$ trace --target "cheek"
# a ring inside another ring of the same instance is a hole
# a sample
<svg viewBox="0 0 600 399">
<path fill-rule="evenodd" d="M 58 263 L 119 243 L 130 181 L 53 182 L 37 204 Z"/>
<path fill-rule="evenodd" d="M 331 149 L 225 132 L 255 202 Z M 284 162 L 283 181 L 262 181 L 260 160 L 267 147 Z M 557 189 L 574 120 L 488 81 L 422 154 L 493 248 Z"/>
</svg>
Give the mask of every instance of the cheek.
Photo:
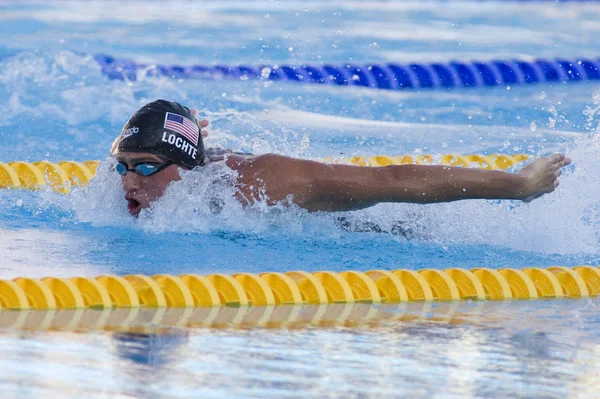
<svg viewBox="0 0 600 399">
<path fill-rule="evenodd" d="M 179 175 L 176 170 L 175 173 L 160 173 L 154 176 L 149 177 L 144 183 L 145 183 L 143 187 L 146 192 L 148 196 L 154 199 L 163 195 L 166 188 L 172 181 L 181 180 Z"/>
<path fill-rule="evenodd" d="M 162 179 L 158 176 L 154 177 L 154 176 L 147 179 L 144 183 L 145 183 L 143 187 L 146 192 L 152 197 L 156 197 L 163 194 L 169 181 L 165 179 Z"/>
</svg>

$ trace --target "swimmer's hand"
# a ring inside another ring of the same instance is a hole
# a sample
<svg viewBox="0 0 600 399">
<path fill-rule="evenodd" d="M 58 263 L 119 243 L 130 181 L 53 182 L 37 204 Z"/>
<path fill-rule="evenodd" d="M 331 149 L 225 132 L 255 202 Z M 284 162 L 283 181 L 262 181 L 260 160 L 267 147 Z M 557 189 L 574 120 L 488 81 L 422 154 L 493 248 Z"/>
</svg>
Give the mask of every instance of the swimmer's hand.
<svg viewBox="0 0 600 399">
<path fill-rule="evenodd" d="M 205 119 L 200 120 L 195 116 L 199 113 L 196 109 L 192 109 L 190 110 L 192 114 L 196 119 L 196 122 L 201 130 L 202 137 L 207 137 L 209 133 L 207 130 L 203 130 L 201 129 L 205 129 L 209 124 L 209 121 Z"/>
<path fill-rule="evenodd" d="M 523 178 L 523 185 L 519 193 L 519 199 L 525 202 L 529 202 L 540 197 L 545 194 L 552 192 L 559 186 L 559 178 L 562 173 L 562 168 L 572 163 L 564 154 L 554 154 L 549 156 L 543 157 L 538 159 L 521 169 L 517 174 Z"/>
</svg>

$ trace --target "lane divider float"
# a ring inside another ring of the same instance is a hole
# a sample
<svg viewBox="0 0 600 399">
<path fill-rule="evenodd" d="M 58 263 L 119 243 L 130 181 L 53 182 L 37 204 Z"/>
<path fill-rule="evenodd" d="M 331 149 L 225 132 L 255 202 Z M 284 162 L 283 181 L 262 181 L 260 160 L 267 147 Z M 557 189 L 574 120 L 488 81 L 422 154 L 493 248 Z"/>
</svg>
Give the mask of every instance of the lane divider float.
<svg viewBox="0 0 600 399">
<path fill-rule="evenodd" d="M 573 268 L 554 266 L 549 268 L 501 269 L 482 268 L 464 269 L 460 268 L 411 270 L 407 269 L 333 272 L 327 271 L 305 272 L 301 271 L 260 273 L 212 274 L 205 276 L 186 274 L 179 276 L 164 274 L 149 276 L 140 275 L 58 278 L 53 277 L 0 279 L 0 309 L 34 309 L 38 310 L 95 308 L 100 309 L 123 308 L 190 308 L 199 307 L 297 305 L 310 304 L 316 305 L 348 303 L 398 303 L 420 301 L 495 300 L 551 298 L 581 298 L 598 295 L 600 291 L 600 268 L 593 266 L 577 266 Z"/>
<path fill-rule="evenodd" d="M 67 194 L 74 186 L 85 186 L 95 175 L 100 161 L 91 160 L 83 162 L 67 161 L 55 162 L 47 161 L 31 162 L 0 162 L 0 188 L 36 190 L 49 185 L 56 192 Z M 470 167 L 492 170 L 504 170 L 510 168 L 527 160 L 529 156 L 525 154 L 494 154 L 486 155 L 472 154 L 468 155 L 448 154 L 437 156 L 425 154 L 414 156 L 410 155 L 388 156 L 384 155 L 343 157 L 329 157 L 320 159 L 322 162 L 363 166 L 382 166 L 412 164 L 421 164 L 430 165 L 437 164 L 449 166 Z"/>
<path fill-rule="evenodd" d="M 184 66 L 136 63 L 135 61 L 100 54 L 93 57 L 99 64 L 103 73 L 111 79 L 135 81 L 141 76 L 158 76 L 176 79 L 201 79 L 214 80 L 227 79 L 234 80 L 287 81 L 299 83 L 326 84 L 344 86 L 355 86 L 391 90 L 445 89 L 479 87 L 510 86 L 528 84 L 586 82 L 600 80 L 600 58 L 582 58 L 568 59 L 564 58 L 525 60 L 455 61 L 435 63 L 387 64 L 372 64 L 272 65 L 217 65 L 213 66 L 199 65 Z"/>
</svg>

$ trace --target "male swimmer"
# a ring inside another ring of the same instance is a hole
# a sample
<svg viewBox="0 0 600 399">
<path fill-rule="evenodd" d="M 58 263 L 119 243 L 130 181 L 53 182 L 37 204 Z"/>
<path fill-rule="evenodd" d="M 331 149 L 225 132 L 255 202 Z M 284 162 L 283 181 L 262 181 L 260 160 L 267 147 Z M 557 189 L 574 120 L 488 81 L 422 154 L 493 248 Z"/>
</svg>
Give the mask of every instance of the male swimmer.
<svg viewBox="0 0 600 399">
<path fill-rule="evenodd" d="M 271 205 L 283 201 L 289 201 L 310 211 L 348 211 L 369 207 L 382 202 L 434 203 L 470 199 L 511 199 L 530 201 L 555 190 L 562 168 L 572 162 L 562 154 L 541 157 L 515 173 L 467 168 L 429 165 L 396 165 L 381 167 L 369 167 L 329 164 L 272 154 L 254 156 L 227 154 L 220 161 L 237 173 L 236 198 L 246 205 L 264 199 Z M 135 215 L 163 195 L 169 183 L 181 179 L 179 169 L 200 169 L 209 162 L 216 162 L 207 156 L 200 128 L 208 125 L 207 121 L 197 122 L 191 110 L 175 102 L 158 100 L 145 105 L 130 118 L 113 144 L 111 152 L 118 162 L 114 168 L 121 176 L 129 213 Z"/>
</svg>

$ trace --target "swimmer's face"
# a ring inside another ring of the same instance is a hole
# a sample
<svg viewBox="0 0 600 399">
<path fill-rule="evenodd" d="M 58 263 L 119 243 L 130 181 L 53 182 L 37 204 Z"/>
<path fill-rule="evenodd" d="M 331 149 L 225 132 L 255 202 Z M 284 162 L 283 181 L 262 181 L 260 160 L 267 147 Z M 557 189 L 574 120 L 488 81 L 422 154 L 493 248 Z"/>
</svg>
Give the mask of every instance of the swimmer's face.
<svg viewBox="0 0 600 399">
<path fill-rule="evenodd" d="M 168 166 L 164 169 L 150 176 L 142 176 L 134 172 L 127 172 L 125 176 L 121 176 L 123 187 L 128 205 L 128 210 L 131 215 L 136 216 L 140 213 L 142 209 L 149 207 L 151 203 L 159 198 L 163 195 L 168 184 L 181 179 L 178 169 L 180 166 L 173 164 Z M 133 169 L 137 165 L 143 163 L 151 163 L 158 166 L 166 161 L 155 155 L 148 153 L 129 153 L 125 152 L 119 154 L 116 158 L 118 162 L 122 162 L 126 164 L 128 169 Z"/>
</svg>

